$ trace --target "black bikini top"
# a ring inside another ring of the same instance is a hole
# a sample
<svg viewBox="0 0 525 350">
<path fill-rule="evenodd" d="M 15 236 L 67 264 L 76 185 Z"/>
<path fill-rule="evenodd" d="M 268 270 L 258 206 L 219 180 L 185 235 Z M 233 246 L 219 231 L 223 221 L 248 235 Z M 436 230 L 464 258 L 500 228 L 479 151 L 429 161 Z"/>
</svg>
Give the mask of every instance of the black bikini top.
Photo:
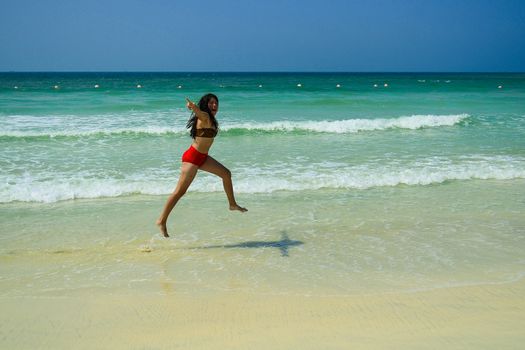
<svg viewBox="0 0 525 350">
<path fill-rule="evenodd" d="M 217 135 L 218 131 L 216 129 L 212 128 L 199 128 L 201 129 L 196 129 L 196 133 L 195 135 L 196 137 L 213 138 Z"/>
</svg>

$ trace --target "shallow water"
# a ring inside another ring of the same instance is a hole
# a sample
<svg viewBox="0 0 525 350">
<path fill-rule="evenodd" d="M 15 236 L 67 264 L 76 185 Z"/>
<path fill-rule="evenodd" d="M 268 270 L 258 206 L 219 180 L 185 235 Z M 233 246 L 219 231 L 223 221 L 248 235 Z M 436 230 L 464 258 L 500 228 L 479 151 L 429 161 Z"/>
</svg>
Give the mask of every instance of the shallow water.
<svg viewBox="0 0 525 350">
<path fill-rule="evenodd" d="M 106 293 L 200 294 L 228 290 L 239 290 L 265 294 L 334 295 L 416 291 L 454 286 L 513 282 L 522 278 L 525 271 L 525 223 L 521 215 L 525 208 L 523 179 L 505 182 L 490 180 L 472 184 L 456 183 L 428 186 L 421 189 L 408 186 L 347 192 L 332 190 L 269 194 L 240 195 L 239 200 L 251 210 L 244 214 L 229 212 L 222 194 L 193 193 L 184 198 L 170 219 L 168 227 L 173 238 L 163 239 L 152 224 L 162 204 L 161 198 L 151 197 L 75 201 L 50 204 L 20 204 L 1 207 L 2 216 L 13 220 L 2 220 L 1 277 L 1 295 L 66 295 L 93 289 Z M 506 206 L 513 202 L 512 211 Z"/>
</svg>

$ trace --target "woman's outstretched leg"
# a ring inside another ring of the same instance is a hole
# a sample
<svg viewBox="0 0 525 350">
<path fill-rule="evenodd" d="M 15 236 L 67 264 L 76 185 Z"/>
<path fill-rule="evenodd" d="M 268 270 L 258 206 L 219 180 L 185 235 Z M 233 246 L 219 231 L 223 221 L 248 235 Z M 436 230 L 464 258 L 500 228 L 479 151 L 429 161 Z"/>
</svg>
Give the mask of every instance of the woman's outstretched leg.
<svg viewBox="0 0 525 350">
<path fill-rule="evenodd" d="M 218 176 L 222 178 L 223 184 L 224 189 L 228 199 L 229 205 L 230 210 L 238 210 L 246 213 L 247 209 L 242 207 L 237 204 L 234 195 L 233 186 L 231 178 L 231 172 L 225 167 L 220 163 L 210 156 L 208 156 L 206 160 L 200 168 L 202 170 L 209 172 Z"/>
<path fill-rule="evenodd" d="M 181 174 L 179 178 L 178 183 L 173 193 L 169 197 L 159 218 L 156 223 L 159 227 L 164 237 L 169 237 L 167 230 L 166 223 L 169 215 L 174 207 L 177 203 L 180 198 L 184 195 L 195 177 L 199 167 L 191 163 L 183 162 L 181 168 Z"/>
</svg>

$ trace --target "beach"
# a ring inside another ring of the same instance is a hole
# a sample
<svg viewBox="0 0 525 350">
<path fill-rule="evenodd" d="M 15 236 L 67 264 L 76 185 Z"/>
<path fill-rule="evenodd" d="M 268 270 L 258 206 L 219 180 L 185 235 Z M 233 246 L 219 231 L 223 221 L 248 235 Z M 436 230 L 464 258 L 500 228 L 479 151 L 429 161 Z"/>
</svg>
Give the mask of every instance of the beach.
<svg viewBox="0 0 525 350">
<path fill-rule="evenodd" d="M 525 338 L 525 253 L 525 76 L 521 74 L 185 74 L 77 73 L 61 74 L 0 74 L 0 147 L 0 348 L 235 349 L 380 349 L 384 348 L 519 349 Z M 209 90 L 220 98 L 220 131 L 210 154 L 231 169 L 238 203 L 249 208 L 247 213 L 230 212 L 220 179 L 201 172 L 168 220 L 169 239 L 164 239 L 154 224 L 167 197 L 177 182 L 181 155 L 191 141 L 184 126 L 189 114 L 184 107 L 184 97 L 195 99 Z"/>
<path fill-rule="evenodd" d="M 210 349 L 224 348 L 235 349 L 287 349 L 300 347 L 307 349 L 343 349 L 347 348 L 366 349 L 395 348 L 418 349 L 434 349 L 445 347 L 451 349 L 491 349 L 496 348 L 519 349 L 524 339 L 523 330 L 524 293 L 523 282 L 512 284 L 453 288 L 405 294 L 336 297 L 278 296 L 263 297 L 239 292 L 224 293 L 204 298 L 172 295 L 160 298 L 152 298 L 141 296 L 86 296 L 42 299 L 32 298 L 0 299 L 3 312 L 1 322 L 3 333 L 2 347 L 7 348 L 57 348 L 144 349 L 173 348 Z"/>
</svg>

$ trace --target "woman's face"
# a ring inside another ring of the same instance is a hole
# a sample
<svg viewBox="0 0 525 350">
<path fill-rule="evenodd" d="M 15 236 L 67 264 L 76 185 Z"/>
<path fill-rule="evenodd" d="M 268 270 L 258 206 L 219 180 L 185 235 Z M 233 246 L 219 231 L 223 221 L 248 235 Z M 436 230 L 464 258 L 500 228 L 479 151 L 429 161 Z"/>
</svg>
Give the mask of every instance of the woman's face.
<svg viewBox="0 0 525 350">
<path fill-rule="evenodd" d="M 218 102 L 215 98 L 211 98 L 208 102 L 208 107 L 214 117 L 217 113 L 219 108 Z"/>
</svg>

